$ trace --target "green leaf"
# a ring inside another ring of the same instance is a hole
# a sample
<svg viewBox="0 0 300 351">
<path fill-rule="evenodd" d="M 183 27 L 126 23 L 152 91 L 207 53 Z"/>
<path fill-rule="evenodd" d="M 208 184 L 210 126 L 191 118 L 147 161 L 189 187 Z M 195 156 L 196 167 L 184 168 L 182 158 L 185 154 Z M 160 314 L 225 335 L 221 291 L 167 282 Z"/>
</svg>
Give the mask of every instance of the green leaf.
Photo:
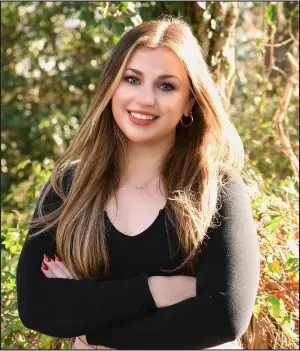
<svg viewBox="0 0 300 351">
<path fill-rule="evenodd" d="M 87 22 L 92 18 L 93 14 L 89 8 L 85 7 L 83 7 L 80 12 L 80 14 L 78 18 Z"/>
<path fill-rule="evenodd" d="M 112 30 L 113 33 L 118 36 L 122 34 L 124 32 L 125 26 L 123 23 L 114 23 L 111 30 Z"/>
<path fill-rule="evenodd" d="M 269 223 L 266 227 L 269 232 L 272 233 L 277 229 L 280 224 L 281 221 L 283 217 L 282 215 L 277 215 L 279 216 L 275 216 L 272 218 L 271 219 Z"/>
<path fill-rule="evenodd" d="M 286 263 L 287 266 L 290 267 L 296 265 L 298 265 L 299 260 L 300 259 L 296 257 L 292 257 L 288 259 Z"/>
<path fill-rule="evenodd" d="M 120 3 L 121 9 L 121 11 L 124 12 L 128 9 L 128 2 L 122 2 Z"/>
<path fill-rule="evenodd" d="M 267 6 L 265 14 L 266 16 L 267 22 L 268 20 L 269 25 L 273 25 L 275 20 L 276 20 L 277 16 L 277 4 L 272 3 Z"/>
<path fill-rule="evenodd" d="M 260 304 L 257 302 L 256 302 L 254 306 L 253 313 L 256 319 L 258 319 L 259 313 L 260 315 L 261 308 Z"/>
<path fill-rule="evenodd" d="M 34 166 L 34 171 L 35 175 L 39 175 L 40 174 L 42 169 L 41 168 L 41 164 L 37 163 L 35 163 Z"/>
<path fill-rule="evenodd" d="M 61 349 L 68 350 L 70 350 L 70 343 L 68 342 L 69 341 L 63 340 L 61 344 Z"/>
<path fill-rule="evenodd" d="M 152 19 L 152 15 L 150 11 L 149 12 L 149 8 L 143 7 L 141 7 L 139 12 L 141 17 L 143 20 L 144 21 L 148 21 Z"/>
<path fill-rule="evenodd" d="M 126 17 L 124 20 L 124 23 L 126 27 L 132 27 L 133 26 L 133 22 L 132 22 L 130 17 Z"/>
<path fill-rule="evenodd" d="M 27 159 L 27 160 L 21 162 L 17 165 L 17 169 L 19 170 L 23 170 L 30 162 L 31 164 L 31 160 Z"/>
<path fill-rule="evenodd" d="M 266 299 L 266 301 L 268 306 L 268 310 L 272 317 L 276 319 L 280 317 L 280 302 L 278 298 L 273 295 L 269 295 Z"/>
<path fill-rule="evenodd" d="M 259 47 L 261 45 L 262 41 L 262 39 L 260 38 L 255 38 L 254 41 L 255 46 Z"/>
<path fill-rule="evenodd" d="M 295 326 L 294 323 L 294 322 L 291 315 L 289 313 L 288 315 L 284 317 L 283 322 L 283 323 L 288 325 L 291 330 L 293 331 Z"/>
<path fill-rule="evenodd" d="M 120 40 L 120 37 L 116 36 L 114 36 L 113 40 L 113 44 L 116 45 L 117 45 Z"/>
<path fill-rule="evenodd" d="M 97 25 L 98 25 L 98 21 L 94 19 L 90 20 L 92 21 L 88 21 L 88 24 L 86 28 L 88 29 L 86 29 L 87 33 L 88 33 L 92 32 Z"/>
<path fill-rule="evenodd" d="M 20 331 L 28 331 L 29 329 L 25 327 L 19 319 L 13 324 L 13 327 L 15 331 L 17 330 Z"/>
<path fill-rule="evenodd" d="M 8 194 L 5 199 L 6 202 L 7 200 L 7 202 L 11 200 L 13 198 L 13 194 Z"/>
<path fill-rule="evenodd" d="M 11 326 L 9 325 L 7 325 L 3 330 L 2 328 L 1 334 L 1 338 L 6 337 L 12 333 L 12 331 L 13 331 Z"/>
<path fill-rule="evenodd" d="M 41 348 L 44 349 L 51 349 L 52 345 L 52 343 L 54 339 L 53 337 L 47 335 L 41 334 L 40 343 Z"/>
<path fill-rule="evenodd" d="M 112 27 L 114 22 L 114 18 L 112 16 L 108 16 L 104 19 L 104 23 L 107 28 L 107 29 L 111 30 Z"/>
</svg>

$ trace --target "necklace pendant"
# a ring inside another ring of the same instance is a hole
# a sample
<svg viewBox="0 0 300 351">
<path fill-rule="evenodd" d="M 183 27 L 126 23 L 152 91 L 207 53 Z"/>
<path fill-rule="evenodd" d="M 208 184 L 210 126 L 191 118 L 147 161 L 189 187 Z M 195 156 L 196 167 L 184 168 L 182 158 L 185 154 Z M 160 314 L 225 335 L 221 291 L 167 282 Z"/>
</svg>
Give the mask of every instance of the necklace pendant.
<svg viewBox="0 0 300 351">
<path fill-rule="evenodd" d="M 143 190 L 144 188 L 144 186 L 135 186 L 136 190 Z"/>
</svg>

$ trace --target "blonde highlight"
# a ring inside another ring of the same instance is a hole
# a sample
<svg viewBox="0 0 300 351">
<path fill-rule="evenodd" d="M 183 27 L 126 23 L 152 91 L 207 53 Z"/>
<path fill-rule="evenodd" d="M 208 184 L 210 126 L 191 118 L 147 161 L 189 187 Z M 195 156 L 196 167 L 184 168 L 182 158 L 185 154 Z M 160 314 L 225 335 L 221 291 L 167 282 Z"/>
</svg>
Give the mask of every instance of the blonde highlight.
<svg viewBox="0 0 300 351">
<path fill-rule="evenodd" d="M 165 18 L 157 20 L 145 22 L 126 33 L 114 49 L 104 68 L 92 103 L 76 135 L 68 148 L 56 162 L 51 177 L 42 194 L 37 209 L 37 218 L 31 221 L 31 228 L 38 229 L 31 237 L 56 227 L 56 242 L 58 254 L 76 279 L 98 279 L 109 275 L 109 259 L 105 234 L 109 228 L 105 228 L 104 212 L 105 206 L 111 195 L 115 196 L 127 170 L 127 139 L 114 120 L 111 107 L 111 99 L 121 79 L 127 63 L 134 50 L 141 46 L 152 48 L 162 46 L 174 52 L 181 61 L 188 75 L 191 94 L 196 100 L 191 112 L 194 117 L 193 124 L 188 128 L 178 125 L 176 129 L 176 142 L 166 155 L 161 167 L 161 180 L 167 195 L 166 219 L 177 232 L 180 246 L 185 254 L 184 262 L 172 272 L 186 265 L 193 274 L 195 270 L 197 253 L 209 227 L 215 227 L 220 203 L 219 199 L 224 185 L 240 175 L 244 166 L 244 151 L 242 142 L 224 107 L 223 102 L 216 88 L 208 68 L 203 58 L 199 44 L 188 25 L 180 19 Z M 50 213 L 44 214 L 43 204 L 51 189 L 61 200 L 60 208 Z M 63 189 L 64 180 L 67 174 L 72 174 L 67 191 Z"/>
</svg>

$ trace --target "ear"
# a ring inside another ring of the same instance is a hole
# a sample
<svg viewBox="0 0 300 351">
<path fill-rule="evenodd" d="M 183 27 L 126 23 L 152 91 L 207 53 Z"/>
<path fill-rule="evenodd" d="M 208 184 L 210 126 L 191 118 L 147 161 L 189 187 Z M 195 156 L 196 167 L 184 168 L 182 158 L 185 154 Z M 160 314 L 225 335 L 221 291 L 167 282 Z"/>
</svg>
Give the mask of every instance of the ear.
<svg viewBox="0 0 300 351">
<path fill-rule="evenodd" d="M 190 111 L 193 107 L 195 102 L 195 99 L 194 98 L 190 98 L 188 101 L 188 102 L 184 111 L 184 115 L 187 116 L 188 116 Z"/>
</svg>

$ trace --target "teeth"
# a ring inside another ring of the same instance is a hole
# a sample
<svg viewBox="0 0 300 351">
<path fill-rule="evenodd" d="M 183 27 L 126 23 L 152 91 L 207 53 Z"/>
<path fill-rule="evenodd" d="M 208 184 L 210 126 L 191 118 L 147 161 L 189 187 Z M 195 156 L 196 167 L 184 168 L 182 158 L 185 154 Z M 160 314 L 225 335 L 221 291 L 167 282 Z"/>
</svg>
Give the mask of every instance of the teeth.
<svg viewBox="0 0 300 351">
<path fill-rule="evenodd" d="M 138 119 L 147 120 L 152 120 L 156 118 L 157 117 L 151 116 L 149 116 L 133 112 L 130 112 L 130 114 L 134 117 Z"/>
</svg>

